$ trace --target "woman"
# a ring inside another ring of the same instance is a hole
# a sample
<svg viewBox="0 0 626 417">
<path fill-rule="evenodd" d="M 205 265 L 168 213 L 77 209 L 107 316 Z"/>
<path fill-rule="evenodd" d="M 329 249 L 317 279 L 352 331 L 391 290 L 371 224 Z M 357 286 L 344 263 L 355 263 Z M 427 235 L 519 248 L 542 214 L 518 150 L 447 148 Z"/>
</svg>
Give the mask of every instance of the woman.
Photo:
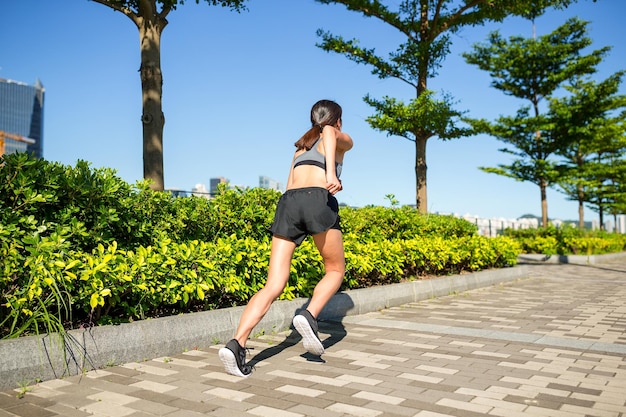
<svg viewBox="0 0 626 417">
<path fill-rule="evenodd" d="M 268 311 L 273 301 L 279 297 L 288 282 L 292 257 L 296 248 L 308 235 L 312 235 L 315 244 L 323 259 L 326 274 L 316 286 L 307 309 L 296 315 L 293 320 L 294 327 L 302 336 L 305 349 L 315 355 L 322 355 L 325 349 L 317 335 L 317 317 L 325 305 L 338 290 L 343 280 L 345 261 L 341 230 L 339 225 L 338 204 L 334 195 L 343 189 L 339 178 L 345 153 L 352 148 L 353 142 L 349 135 L 341 131 L 342 123 L 342 108 L 331 100 L 319 100 L 311 109 L 311 127 L 295 144 L 297 149 L 292 162 L 287 184 L 287 190 L 281 197 L 277 205 L 274 221 L 270 229 L 273 234 L 267 282 L 263 288 L 251 298 L 243 312 L 234 338 L 218 351 L 227 373 L 243 377 L 249 376 L 253 368 L 246 364 L 245 344 L 252 330 Z"/>
</svg>

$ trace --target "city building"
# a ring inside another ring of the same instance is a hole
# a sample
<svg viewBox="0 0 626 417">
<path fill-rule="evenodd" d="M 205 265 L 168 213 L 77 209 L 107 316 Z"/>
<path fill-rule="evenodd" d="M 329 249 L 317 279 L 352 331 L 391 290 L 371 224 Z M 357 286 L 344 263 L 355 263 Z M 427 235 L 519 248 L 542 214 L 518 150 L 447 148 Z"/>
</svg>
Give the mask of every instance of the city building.
<svg viewBox="0 0 626 417">
<path fill-rule="evenodd" d="M 284 187 L 281 183 L 266 176 L 259 176 L 259 187 L 265 189 L 269 189 L 276 190 L 282 192 L 284 191 Z"/>
<path fill-rule="evenodd" d="M 169 192 L 172 196 L 177 198 L 182 197 L 188 197 L 189 195 L 190 194 L 186 191 L 181 189 L 168 188 L 163 191 Z"/>
<path fill-rule="evenodd" d="M 211 197 L 211 195 L 207 189 L 205 184 L 201 183 L 198 183 L 192 188 L 191 195 L 198 197 L 209 198 Z"/>
<path fill-rule="evenodd" d="M 211 178 L 210 181 L 210 187 L 209 191 L 211 196 L 215 196 L 218 192 L 218 185 L 220 184 L 224 184 L 228 185 L 230 181 L 226 178 L 222 177 L 218 177 L 216 178 Z"/>
<path fill-rule="evenodd" d="M 44 87 L 38 79 L 33 86 L 21 82 L 0 78 L 0 154 L 29 151 L 39 158 L 43 157 L 43 123 Z"/>
</svg>

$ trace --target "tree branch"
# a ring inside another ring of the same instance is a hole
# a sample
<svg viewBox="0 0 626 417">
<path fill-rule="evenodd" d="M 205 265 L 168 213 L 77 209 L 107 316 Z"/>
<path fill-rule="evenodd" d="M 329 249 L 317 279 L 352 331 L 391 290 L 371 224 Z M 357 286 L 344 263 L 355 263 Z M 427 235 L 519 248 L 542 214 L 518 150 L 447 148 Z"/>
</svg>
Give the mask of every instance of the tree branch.
<svg viewBox="0 0 626 417">
<path fill-rule="evenodd" d="M 440 30 L 435 33 L 433 32 L 437 26 L 434 19 L 431 33 L 431 39 L 433 39 L 440 34 L 445 31 L 457 20 L 468 10 L 476 6 L 481 3 L 485 2 L 485 0 L 473 0 L 460 7 L 458 11 L 450 16 L 450 18 L 442 25 Z M 439 0 L 438 5 L 438 9 L 441 4 L 443 0 Z M 439 17 L 437 15 L 437 20 Z"/>
<path fill-rule="evenodd" d="M 335 3 L 336 4 L 343 4 L 349 10 L 360 12 L 366 16 L 375 18 L 395 28 L 415 42 L 416 40 L 412 33 L 406 30 L 407 28 L 399 18 L 399 14 L 391 12 L 384 6 L 380 4 L 377 0 L 373 1 L 365 0 L 362 4 L 356 5 L 352 4 L 353 2 L 349 0 L 316 0 L 317 2 L 325 4 Z"/>
<path fill-rule="evenodd" d="M 115 3 L 109 0 L 90 0 L 94 2 L 101 4 L 114 10 L 114 11 L 118 11 L 130 18 L 133 22 L 137 23 L 138 15 L 134 12 L 128 7 L 126 7 L 124 2 L 119 2 Z"/>
</svg>

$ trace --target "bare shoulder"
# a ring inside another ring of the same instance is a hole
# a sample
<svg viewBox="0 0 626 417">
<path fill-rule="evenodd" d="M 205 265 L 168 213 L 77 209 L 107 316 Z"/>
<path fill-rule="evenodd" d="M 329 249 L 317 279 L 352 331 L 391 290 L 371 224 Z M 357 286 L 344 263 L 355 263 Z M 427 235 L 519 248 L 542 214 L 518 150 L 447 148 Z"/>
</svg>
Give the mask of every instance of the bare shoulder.
<svg viewBox="0 0 626 417">
<path fill-rule="evenodd" d="M 337 135 L 337 141 L 338 145 L 342 150 L 346 151 L 350 150 L 353 146 L 353 141 L 351 137 L 346 133 L 341 131 L 339 131 Z"/>
</svg>

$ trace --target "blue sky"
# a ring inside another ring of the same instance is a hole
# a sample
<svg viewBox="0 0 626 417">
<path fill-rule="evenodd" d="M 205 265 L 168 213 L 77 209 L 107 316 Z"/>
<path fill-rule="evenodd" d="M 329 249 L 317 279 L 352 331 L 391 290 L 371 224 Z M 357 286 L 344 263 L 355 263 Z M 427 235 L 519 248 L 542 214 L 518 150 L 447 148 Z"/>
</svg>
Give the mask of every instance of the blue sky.
<svg viewBox="0 0 626 417">
<path fill-rule="evenodd" d="M 315 47 L 319 27 L 346 38 L 359 37 L 362 46 L 375 49 L 384 55 L 402 41 L 396 31 L 374 19 L 367 19 L 340 6 L 323 5 L 310 0 L 249 0 L 247 12 L 237 13 L 191 1 L 171 13 L 162 37 L 163 105 L 166 121 L 164 136 L 165 187 L 188 190 L 217 176 L 227 177 L 235 185 L 256 186 L 260 174 L 285 183 L 296 139 L 309 127 L 309 109 L 320 98 L 334 99 L 344 107 L 344 130 L 354 138 L 355 146 L 347 155 L 342 176 L 344 190 L 337 196 L 340 202 L 357 206 L 387 204 L 386 194 L 393 194 L 401 204 L 415 204 L 414 142 L 372 130 L 364 120 L 373 112 L 361 99 L 367 94 L 377 98 L 387 95 L 409 101 L 415 92 L 399 80 L 379 80 L 369 68 Z M 3 0 L 0 16 L 0 77 L 33 84 L 38 77 L 46 89 L 44 125 L 44 158 L 73 166 L 79 159 L 88 161 L 95 167 L 110 167 L 131 184 L 142 177 L 141 90 L 139 76 L 139 44 L 137 27 L 126 17 L 89 0 Z M 451 141 L 428 140 L 428 211 L 494 217 L 515 218 L 527 213 L 541 215 L 539 187 L 480 171 L 478 167 L 508 163 L 508 157 L 498 151 L 502 143 L 485 135 Z M 464 62 L 460 54 L 498 28 L 504 35 L 532 36 L 532 23 L 521 19 L 509 19 L 503 23 L 465 29 L 453 38 L 452 51 L 429 88 L 450 93 L 471 116 L 491 119 L 514 113 L 522 103 L 491 88 L 489 75 Z M 595 49 L 607 46 L 614 48 L 599 67 L 598 80 L 626 67 L 625 27 L 626 3 L 621 0 L 582 0 L 564 11 L 551 11 L 536 21 L 537 35 L 547 34 L 574 15 L 590 22 L 589 33 Z M 550 218 L 577 219 L 577 205 L 553 189 L 548 192 L 548 211 Z M 586 220 L 596 219 L 598 215 L 586 209 Z"/>
</svg>

